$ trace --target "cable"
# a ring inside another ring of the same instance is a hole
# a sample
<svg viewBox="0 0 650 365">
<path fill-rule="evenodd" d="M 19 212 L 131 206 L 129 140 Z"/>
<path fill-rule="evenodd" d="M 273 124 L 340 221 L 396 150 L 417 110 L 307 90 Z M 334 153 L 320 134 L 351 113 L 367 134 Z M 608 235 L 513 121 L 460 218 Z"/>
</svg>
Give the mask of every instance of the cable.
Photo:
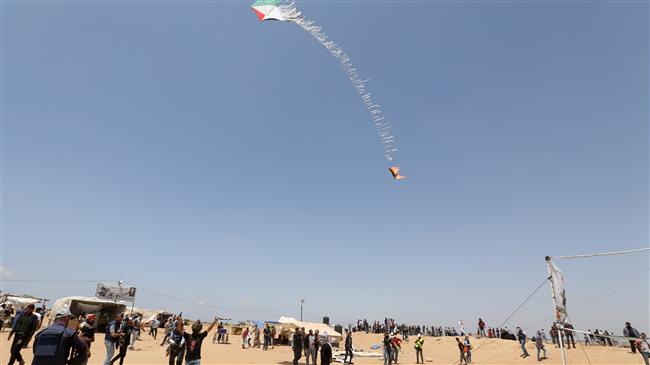
<svg viewBox="0 0 650 365">
<path fill-rule="evenodd" d="M 506 323 L 531 299 L 542 287 L 550 278 L 551 277 L 547 277 L 521 304 L 517 307 L 513 313 L 504 320 L 502 324 L 497 327 L 498 328 L 502 328 L 505 323 Z"/>
<path fill-rule="evenodd" d="M 569 307 L 569 309 L 574 309 L 588 302 L 597 297 L 617 288 L 628 282 L 649 271 L 650 271 L 650 267 L 649 267 L 632 276 L 627 278 L 620 282 L 594 295 L 589 297 L 574 305 Z M 534 324 L 524 327 L 524 329 L 528 329 L 532 327 L 536 327 L 540 324 L 542 324 L 553 318 L 552 314 L 551 316 L 546 317 L 542 320 Z"/>
<path fill-rule="evenodd" d="M 288 310 L 296 309 L 296 306 L 274 309 L 247 309 L 226 307 L 214 305 L 207 303 L 201 303 L 167 294 L 159 291 L 142 286 L 136 283 L 130 282 L 124 282 L 127 284 L 137 287 L 138 289 L 146 291 L 156 295 L 162 296 L 167 298 L 172 299 L 189 304 L 202 306 L 216 309 L 226 311 L 249 312 L 282 312 Z"/>
<path fill-rule="evenodd" d="M 502 328 L 504 324 L 508 322 L 529 300 L 539 291 L 550 278 L 551 277 L 546 277 L 540 284 L 515 310 L 497 327 L 494 328 Z M 483 343 L 478 345 L 473 351 L 474 353 L 480 349 L 481 347 L 485 342 Z M 458 361 L 458 365 L 460 365 L 460 361 Z"/>
<path fill-rule="evenodd" d="M 592 364 L 588 356 L 586 351 L 578 339 L 578 344 L 581 349 L 582 350 L 589 365 L 593 365 Z M 574 333 L 572 329 L 569 329 L 569 332 L 571 332 L 572 340 L 574 342 L 574 346 L 575 346 L 576 338 L 574 337 L 578 337 L 573 335 L 575 332 Z M 567 312 L 567 318 L 569 319 L 570 323 L 574 323 L 569 316 Z M 569 345 L 567 339 L 567 349 Z M 565 330 L 566 332 L 566 327 Z"/>
<path fill-rule="evenodd" d="M 0 281 L 13 282 L 22 282 L 45 283 L 88 283 L 109 282 L 114 282 L 118 280 L 47 280 L 25 279 L 6 279 L 2 278 L 4 279 L 0 279 Z"/>
<path fill-rule="evenodd" d="M 563 256 L 559 256 L 551 257 L 553 259 L 562 259 L 583 258 L 587 258 L 601 256 L 606 256 L 623 254 L 641 252 L 646 251 L 650 251 L 650 248 L 640 248 L 642 249 L 637 249 L 621 251 L 610 252 L 602 253 L 598 253 L 578 255 Z"/>
</svg>

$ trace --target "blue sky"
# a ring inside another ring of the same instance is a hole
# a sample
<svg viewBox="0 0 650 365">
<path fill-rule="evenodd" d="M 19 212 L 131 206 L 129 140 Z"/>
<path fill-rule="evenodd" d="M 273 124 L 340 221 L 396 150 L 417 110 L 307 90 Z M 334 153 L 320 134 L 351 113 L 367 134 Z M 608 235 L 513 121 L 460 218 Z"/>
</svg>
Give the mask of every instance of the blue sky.
<svg viewBox="0 0 650 365">
<path fill-rule="evenodd" d="M 472 324 L 480 315 L 491 325 L 499 324 L 546 276 L 544 256 L 648 247 L 648 99 L 648 3 L 639 2 L 298 2 L 299 7 L 349 53 L 393 124 L 406 181 L 393 182 L 369 117 L 335 60 L 309 35 L 291 23 L 259 23 L 246 2 L 2 2 L 2 267 L 12 279 L 93 280 L 121 279 L 188 300 L 236 309 L 219 311 L 239 319 L 299 315 L 298 299 L 307 299 L 305 319 L 316 320 L 327 314 L 337 323 L 394 316 L 402 321 L 451 324 L 462 318 Z M 609 328 L 618 332 L 627 319 L 648 330 L 648 272 L 570 312 L 578 328 Z M 649 267 L 648 254 L 558 262 L 565 271 L 570 303 L 590 297 Z M 93 294 L 94 284 L 51 284 L 4 281 L 3 290 L 53 297 Z M 136 305 L 162 307 L 208 318 L 215 310 L 141 291 Z M 551 313 L 550 292 L 546 287 L 508 325 L 533 324 Z"/>
</svg>

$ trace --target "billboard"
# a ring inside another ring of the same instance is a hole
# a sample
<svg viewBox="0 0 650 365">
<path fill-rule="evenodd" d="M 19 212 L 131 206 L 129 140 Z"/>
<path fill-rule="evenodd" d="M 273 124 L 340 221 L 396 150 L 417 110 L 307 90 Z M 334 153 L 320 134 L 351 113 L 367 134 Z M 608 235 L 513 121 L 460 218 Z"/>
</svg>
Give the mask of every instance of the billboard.
<svg viewBox="0 0 650 365">
<path fill-rule="evenodd" d="M 136 289 L 135 287 L 129 287 L 117 286 L 100 283 L 98 283 L 95 296 L 98 298 L 107 300 L 133 302 L 135 297 Z"/>
</svg>

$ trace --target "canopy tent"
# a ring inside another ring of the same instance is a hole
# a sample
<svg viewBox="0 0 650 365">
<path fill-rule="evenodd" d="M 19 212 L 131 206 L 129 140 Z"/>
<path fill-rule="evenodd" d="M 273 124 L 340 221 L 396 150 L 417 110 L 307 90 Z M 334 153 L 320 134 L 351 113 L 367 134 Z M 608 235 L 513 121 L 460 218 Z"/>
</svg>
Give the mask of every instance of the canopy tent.
<svg viewBox="0 0 650 365">
<path fill-rule="evenodd" d="M 300 321 L 292 317 L 287 317 L 282 316 L 278 320 L 283 329 L 287 329 L 291 332 L 295 332 L 295 328 L 303 328 L 307 331 L 311 330 L 314 331 L 318 330 L 320 334 L 327 333 L 330 338 L 333 342 L 338 342 L 342 338 L 342 334 L 335 331 L 333 327 L 322 323 L 312 322 L 308 322 Z"/>
<path fill-rule="evenodd" d="M 109 322 L 118 314 L 124 312 L 126 308 L 125 304 L 109 301 L 92 297 L 87 297 L 73 296 L 59 299 L 55 301 L 51 309 L 50 314 L 53 316 L 59 309 L 68 308 L 74 316 L 78 316 L 85 312 L 87 314 L 92 313 L 96 315 L 97 319 L 95 323 L 96 328 L 102 331 Z M 50 321 L 51 323 L 54 317 L 50 317 Z"/>
</svg>

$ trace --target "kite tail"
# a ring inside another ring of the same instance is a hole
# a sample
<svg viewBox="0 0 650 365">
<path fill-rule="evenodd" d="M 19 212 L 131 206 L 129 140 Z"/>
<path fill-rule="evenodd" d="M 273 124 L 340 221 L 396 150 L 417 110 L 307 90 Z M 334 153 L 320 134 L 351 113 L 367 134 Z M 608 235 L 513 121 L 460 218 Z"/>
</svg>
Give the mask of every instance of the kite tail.
<svg viewBox="0 0 650 365">
<path fill-rule="evenodd" d="M 309 21 L 304 18 L 293 2 L 289 4 L 280 6 L 281 11 L 286 20 L 294 23 L 300 26 L 318 40 L 339 63 L 364 104 L 368 113 L 373 121 L 381 143 L 384 149 L 385 156 L 389 162 L 393 161 L 395 154 L 397 150 L 395 138 L 392 134 L 391 129 L 391 125 L 379 105 L 375 103 L 367 86 L 368 79 L 363 79 L 351 62 L 350 58 L 342 48 L 334 42 L 323 32 L 321 27 L 317 26 L 313 21 Z"/>
</svg>

